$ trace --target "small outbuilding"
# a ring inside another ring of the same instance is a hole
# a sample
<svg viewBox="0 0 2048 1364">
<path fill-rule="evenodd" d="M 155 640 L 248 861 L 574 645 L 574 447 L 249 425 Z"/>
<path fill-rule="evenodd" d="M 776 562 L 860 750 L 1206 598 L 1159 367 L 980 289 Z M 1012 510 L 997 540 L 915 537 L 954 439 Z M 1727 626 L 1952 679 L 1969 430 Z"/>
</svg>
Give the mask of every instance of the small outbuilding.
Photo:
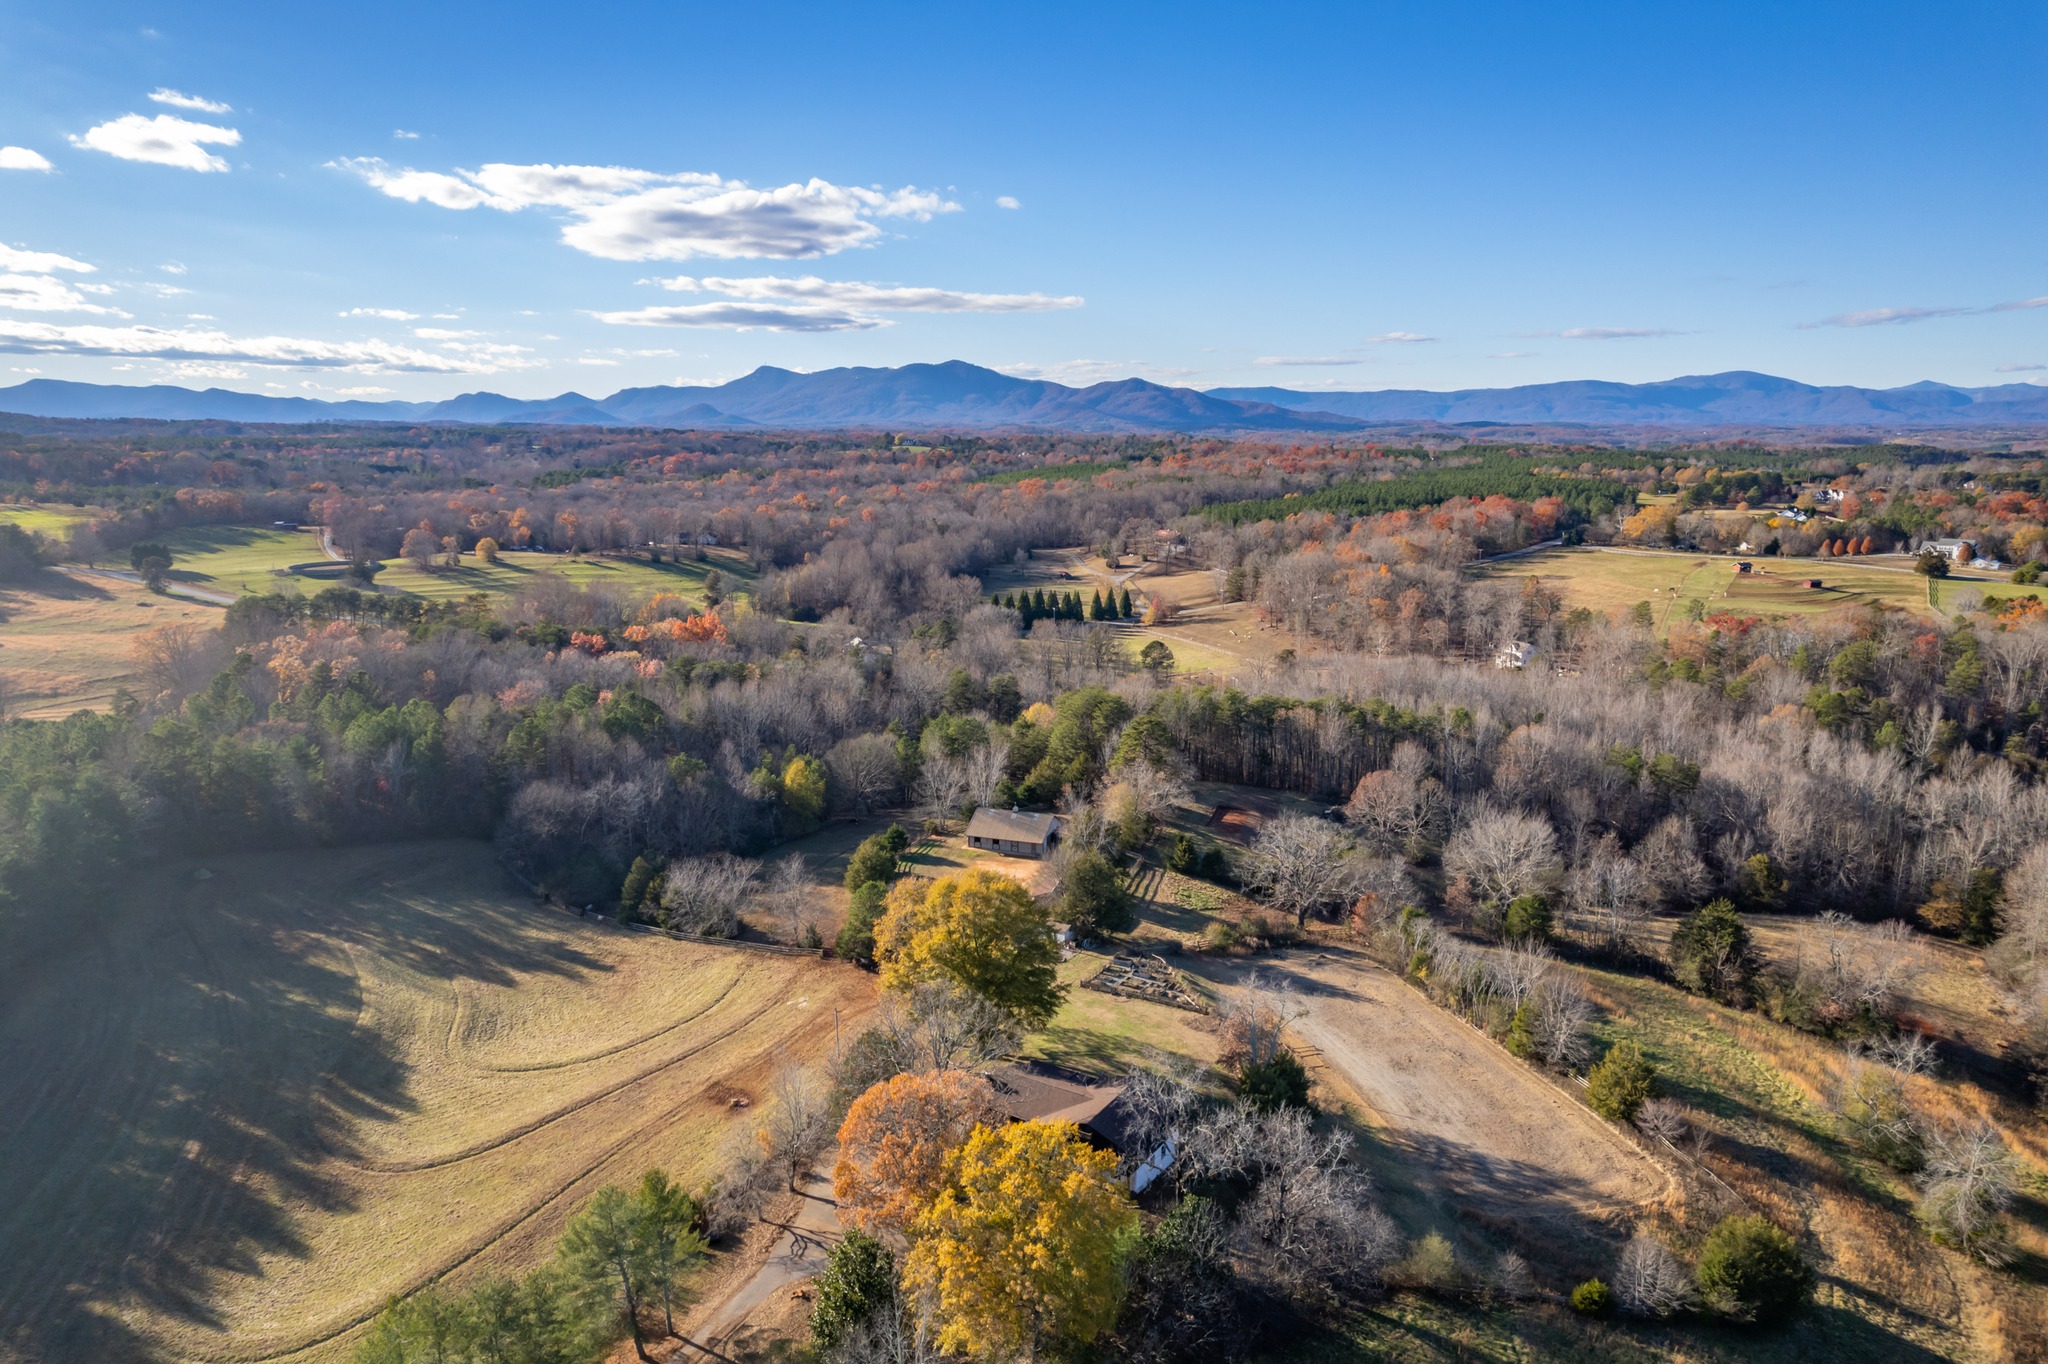
<svg viewBox="0 0 2048 1364">
<path fill-rule="evenodd" d="M 1806 578 L 1803 584 L 1807 589 L 1822 589 L 1824 585 L 1822 579 L 1816 578 Z"/>
<path fill-rule="evenodd" d="M 1058 842 L 1061 819 L 1056 814 L 1019 811 L 1014 807 L 1007 811 L 983 807 L 975 811 L 968 824 L 964 838 L 970 848 L 1016 857 L 1044 859 Z"/>
<path fill-rule="evenodd" d="M 1751 561 L 1745 560 L 1741 560 L 1736 563 L 1735 570 L 1737 574 L 1749 574 L 1753 572 L 1753 565 Z"/>
</svg>

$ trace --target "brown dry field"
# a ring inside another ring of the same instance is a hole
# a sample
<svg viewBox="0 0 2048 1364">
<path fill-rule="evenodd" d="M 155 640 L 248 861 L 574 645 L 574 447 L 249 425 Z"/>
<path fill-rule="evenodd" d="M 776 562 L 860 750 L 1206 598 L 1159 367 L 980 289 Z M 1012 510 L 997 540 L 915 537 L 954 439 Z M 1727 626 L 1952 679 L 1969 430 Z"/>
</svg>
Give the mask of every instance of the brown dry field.
<svg viewBox="0 0 2048 1364">
<path fill-rule="evenodd" d="M 154 627 L 177 624 L 217 627 L 223 615 L 218 607 L 186 599 L 157 595 L 132 582 L 65 569 L 47 570 L 34 586 L 0 589 L 0 692 L 10 717 L 40 719 L 59 718 L 79 709 L 105 709 L 120 686 L 132 684 L 135 674 L 131 651 L 136 637 Z"/>
<path fill-rule="evenodd" d="M 11 1115 L 0 1148 L 0 1360 L 340 1361 L 383 1300 L 437 1278 L 516 1270 L 547 1255 L 567 1216 L 599 1186 L 662 1165 L 690 1183 L 707 1176 L 739 1095 L 757 1096 L 781 1059 L 816 1060 L 832 1045 L 836 1014 L 851 1027 L 873 1002 L 872 978 L 819 960 L 692 945 L 541 909 L 509 882 L 481 843 L 441 843 L 229 856 L 162 866 L 109 895 L 80 899 L 65 915 L 16 925 L 0 968 L 0 1110 Z"/>
</svg>

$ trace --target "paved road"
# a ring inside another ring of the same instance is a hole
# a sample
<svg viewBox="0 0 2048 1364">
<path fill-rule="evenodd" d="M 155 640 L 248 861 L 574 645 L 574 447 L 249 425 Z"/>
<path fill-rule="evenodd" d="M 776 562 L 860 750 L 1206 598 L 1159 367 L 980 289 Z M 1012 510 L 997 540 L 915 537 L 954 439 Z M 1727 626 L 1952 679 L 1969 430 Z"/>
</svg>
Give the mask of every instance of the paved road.
<svg viewBox="0 0 2048 1364">
<path fill-rule="evenodd" d="M 688 1358 L 693 1351 L 712 1358 L 729 1359 L 731 1347 L 761 1318 L 773 1315 L 796 1286 L 819 1273 L 842 1232 L 828 1175 L 813 1172 L 800 1186 L 801 1205 L 771 1246 L 770 1253 L 755 1275 L 709 1312 L 689 1335 L 675 1358 Z M 837 1160 L 834 1151 L 819 1161 L 826 1170 Z"/>
</svg>

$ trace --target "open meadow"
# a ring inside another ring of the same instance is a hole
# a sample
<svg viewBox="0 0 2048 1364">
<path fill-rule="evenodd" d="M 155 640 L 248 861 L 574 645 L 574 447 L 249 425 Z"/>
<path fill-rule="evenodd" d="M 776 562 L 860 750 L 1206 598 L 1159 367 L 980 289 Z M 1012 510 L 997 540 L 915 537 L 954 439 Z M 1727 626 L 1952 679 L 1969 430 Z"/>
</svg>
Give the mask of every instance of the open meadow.
<svg viewBox="0 0 2048 1364">
<path fill-rule="evenodd" d="M 1960 568 L 1929 590 L 1929 580 L 1914 572 L 1907 556 L 1881 556 L 1867 560 L 1754 558 L 1752 573 L 1737 573 L 1735 558 L 1688 553 L 1584 546 L 1543 550 L 1479 565 L 1474 574 L 1501 579 L 1535 579 L 1562 596 L 1568 608 L 1584 607 L 1606 616 L 1627 610 L 1639 602 L 1650 601 L 1659 634 L 1684 617 L 1689 602 L 1701 601 L 1706 612 L 1769 617 L 1807 616 L 1845 607 L 1882 605 L 1922 614 L 1956 610 L 1960 594 L 1975 591 L 1990 599 L 2043 594 L 2048 589 L 2013 586 L 1999 573 Z M 1804 586 L 1809 577 L 1822 581 L 1819 590 Z"/>
<path fill-rule="evenodd" d="M 0 691 L 8 717 L 52 720 L 80 709 L 106 709 L 119 688 L 132 685 L 136 678 L 133 642 L 150 628 L 176 624 L 210 628 L 220 622 L 220 608 L 186 598 L 153 594 L 136 581 L 78 569 L 48 569 L 23 582 L 0 588 Z"/>
<path fill-rule="evenodd" d="M 73 912 L 19 920 L 0 966 L 0 1108 L 11 1114 L 0 1150 L 0 1357 L 52 1360 L 345 1360 L 361 1327 L 389 1297 L 435 1279 L 523 1268 L 546 1254 L 567 1215 L 597 1187 L 661 1165 L 690 1185 L 709 1175 L 723 1131 L 783 1060 L 817 1060 L 832 1044 L 836 1020 L 854 1024 L 873 1000 L 871 977 L 817 960 L 687 944 L 541 908 L 506 879 L 484 844 L 439 843 L 227 856 L 160 867 L 144 882 L 76 902 Z"/>
</svg>

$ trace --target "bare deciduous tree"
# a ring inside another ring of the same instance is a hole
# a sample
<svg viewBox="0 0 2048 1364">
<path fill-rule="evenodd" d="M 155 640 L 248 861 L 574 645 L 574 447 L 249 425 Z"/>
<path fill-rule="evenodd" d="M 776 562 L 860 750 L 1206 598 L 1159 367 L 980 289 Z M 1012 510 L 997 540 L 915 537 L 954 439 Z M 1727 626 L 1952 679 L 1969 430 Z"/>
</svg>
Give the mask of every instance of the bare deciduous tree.
<svg viewBox="0 0 2048 1364">
<path fill-rule="evenodd" d="M 662 925 L 678 931 L 718 937 L 735 937 L 739 929 L 739 913 L 755 876 L 757 865 L 722 853 L 705 857 L 680 860 L 671 864 L 664 878 L 660 900 Z"/>
<path fill-rule="evenodd" d="M 807 946 L 816 933 L 813 910 L 817 891 L 802 853 L 793 853 L 779 859 L 769 867 L 762 898 L 784 929 L 790 943 Z"/>
<path fill-rule="evenodd" d="M 1265 1065 L 1281 1050 L 1283 1031 L 1306 1011 L 1294 997 L 1290 983 L 1273 984 L 1256 971 L 1246 979 L 1244 986 L 1224 1001 L 1216 1016 L 1226 1039 L 1225 1056 L 1237 1064 Z"/>
<path fill-rule="evenodd" d="M 1634 1124 L 1645 1136 L 1675 1144 L 1684 1136 L 1686 1128 L 1683 1106 L 1676 1100 L 1661 1097 L 1647 1100 L 1638 1111 Z"/>
<path fill-rule="evenodd" d="M 1933 1231 L 1945 1241 L 1993 1265 L 2006 1262 L 2012 1253 L 2001 1219 L 2017 1193 L 2018 1166 L 1996 1126 L 1985 1120 L 1968 1126 L 1939 1128 L 1928 1135 L 1926 1165 L 1922 1175 L 1921 1215 Z"/>
<path fill-rule="evenodd" d="M 857 735 L 841 740 L 827 751 L 825 760 L 832 779 L 844 796 L 865 812 L 877 805 L 892 802 L 900 790 L 903 776 L 894 741 L 883 733 Z"/>
<path fill-rule="evenodd" d="M 1638 1230 L 1624 1248 L 1614 1272 L 1614 1291 L 1624 1310 L 1637 1315 L 1662 1318 L 1690 1307 L 1696 1300 L 1691 1275 L 1664 1244 L 1646 1231 Z"/>
<path fill-rule="evenodd" d="M 1243 861 L 1243 880 L 1246 888 L 1270 906 L 1293 917 L 1297 925 L 1305 924 L 1311 914 L 1340 909 L 1351 904 L 1360 876 L 1343 833 L 1331 823 L 1314 817 L 1287 815 L 1263 823 Z"/>
<path fill-rule="evenodd" d="M 1442 783 L 1431 773 L 1428 755 L 1414 742 L 1403 742 L 1395 747 L 1386 768 L 1360 777 L 1345 808 L 1348 819 L 1374 849 L 1385 852 L 1406 852 L 1427 843 L 1439 834 L 1448 813 L 1448 800 Z"/>
<path fill-rule="evenodd" d="M 790 1190 L 795 1190 L 798 1180 L 832 1137 L 826 1092 L 810 1068 L 786 1063 L 778 1069 L 768 1088 L 771 1105 L 761 1132 L 762 1145 Z"/>
<path fill-rule="evenodd" d="M 1503 904 L 1538 888 L 1557 865 L 1557 843 L 1549 822 L 1537 817 L 1487 807 L 1479 809 L 1451 838 L 1444 852 L 1444 866 L 1449 873 L 1464 878 L 1476 900 L 1486 904 Z"/>
</svg>

